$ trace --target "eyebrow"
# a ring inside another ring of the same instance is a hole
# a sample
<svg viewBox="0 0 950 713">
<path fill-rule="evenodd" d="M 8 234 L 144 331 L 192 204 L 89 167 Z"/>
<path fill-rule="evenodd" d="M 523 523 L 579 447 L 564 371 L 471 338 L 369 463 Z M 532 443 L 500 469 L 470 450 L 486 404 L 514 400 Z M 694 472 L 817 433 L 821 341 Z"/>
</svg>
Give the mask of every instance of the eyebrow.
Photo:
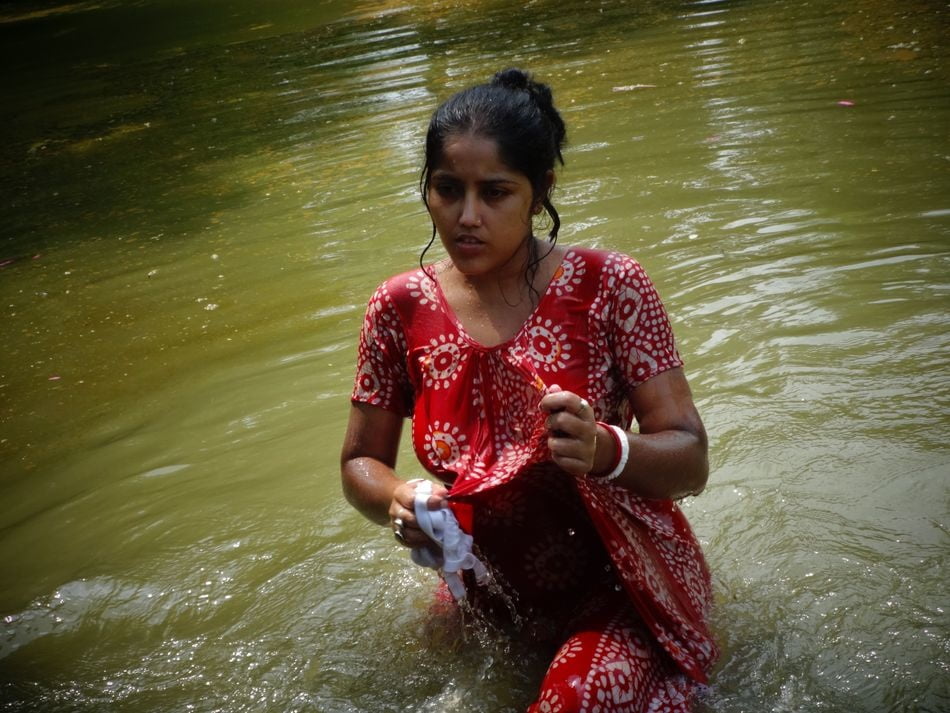
<svg viewBox="0 0 950 713">
<path fill-rule="evenodd" d="M 494 177 L 482 181 L 478 181 L 479 184 L 484 185 L 507 184 L 516 184 L 517 180 L 503 177 Z M 432 172 L 432 179 L 448 179 L 459 180 L 457 176 L 452 172 L 445 169 L 438 169 Z"/>
</svg>

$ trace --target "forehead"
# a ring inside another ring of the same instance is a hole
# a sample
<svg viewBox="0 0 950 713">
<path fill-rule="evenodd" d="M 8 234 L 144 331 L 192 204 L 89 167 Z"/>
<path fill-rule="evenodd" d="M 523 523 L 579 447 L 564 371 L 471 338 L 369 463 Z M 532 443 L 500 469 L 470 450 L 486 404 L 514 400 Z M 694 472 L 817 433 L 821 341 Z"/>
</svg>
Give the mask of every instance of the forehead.
<svg viewBox="0 0 950 713">
<path fill-rule="evenodd" d="M 526 177 L 506 164 L 502 159 L 497 141 L 486 137 L 467 133 L 459 135 L 450 135 L 444 141 L 441 159 L 434 169 L 434 173 L 448 173 L 461 177 L 471 177 L 483 180 L 504 180 L 527 181 Z"/>
</svg>

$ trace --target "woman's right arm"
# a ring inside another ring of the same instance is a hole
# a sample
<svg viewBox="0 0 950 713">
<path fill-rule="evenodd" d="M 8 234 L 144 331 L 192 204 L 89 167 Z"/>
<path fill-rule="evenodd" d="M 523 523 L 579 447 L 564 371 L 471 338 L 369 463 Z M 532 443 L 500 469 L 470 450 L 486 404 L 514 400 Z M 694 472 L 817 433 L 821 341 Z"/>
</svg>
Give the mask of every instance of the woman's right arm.
<svg viewBox="0 0 950 713">
<path fill-rule="evenodd" d="M 367 518 L 383 526 L 391 519 L 389 513 L 396 487 L 404 483 L 394 472 L 403 422 L 403 416 L 383 408 L 362 403 L 353 403 L 341 456 L 341 470 L 343 490 L 348 501 Z"/>
<path fill-rule="evenodd" d="M 341 471 L 343 490 L 348 501 L 366 517 L 377 524 L 393 526 L 394 519 L 399 518 L 403 521 L 404 544 L 413 547 L 428 544 L 430 539 L 417 527 L 414 511 L 416 482 L 402 480 L 394 472 L 403 422 L 401 415 L 380 407 L 357 402 L 352 405 L 341 457 Z M 441 507 L 446 491 L 442 485 L 434 485 L 428 505 L 431 510 Z"/>
</svg>

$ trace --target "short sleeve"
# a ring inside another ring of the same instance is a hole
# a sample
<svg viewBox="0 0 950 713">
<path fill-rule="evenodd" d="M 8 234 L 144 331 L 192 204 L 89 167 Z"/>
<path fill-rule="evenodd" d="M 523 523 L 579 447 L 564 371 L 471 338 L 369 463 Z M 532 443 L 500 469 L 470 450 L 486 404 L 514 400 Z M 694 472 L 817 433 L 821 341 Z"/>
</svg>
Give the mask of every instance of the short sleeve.
<svg viewBox="0 0 950 713">
<path fill-rule="evenodd" d="M 610 316 L 610 341 L 614 359 L 627 388 L 634 388 L 657 374 L 683 365 L 676 348 L 672 328 L 667 314 L 653 283 L 638 262 L 627 256 L 614 254 L 608 262 L 605 271 L 609 294 Z"/>
<path fill-rule="evenodd" d="M 397 310 L 387 286 L 383 284 L 374 293 L 368 304 L 360 334 L 358 350 L 357 371 L 351 401 L 374 405 L 407 417 L 412 412 L 413 396 L 406 364 L 407 348 L 405 334 Z"/>
</svg>

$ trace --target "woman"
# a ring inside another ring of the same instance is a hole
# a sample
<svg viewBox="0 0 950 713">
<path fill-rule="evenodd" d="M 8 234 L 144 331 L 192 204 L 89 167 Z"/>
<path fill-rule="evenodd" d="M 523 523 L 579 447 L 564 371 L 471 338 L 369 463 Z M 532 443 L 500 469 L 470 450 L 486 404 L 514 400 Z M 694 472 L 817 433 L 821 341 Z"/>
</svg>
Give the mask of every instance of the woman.
<svg viewBox="0 0 950 713">
<path fill-rule="evenodd" d="M 411 417 L 413 445 L 420 462 L 443 483 L 433 487 L 428 508 L 451 507 L 507 596 L 493 596 L 470 580 L 467 595 L 472 605 L 558 648 L 530 711 L 688 711 L 697 683 L 703 683 L 717 652 L 704 622 L 710 599 L 709 576 L 699 547 L 674 500 L 703 490 L 707 477 L 706 435 L 691 396 L 664 308 L 643 268 L 623 254 L 556 246 L 559 217 L 550 200 L 566 131 L 548 88 L 519 70 L 505 70 L 486 83 L 455 94 L 435 111 L 427 131 L 422 197 L 448 258 L 385 281 L 370 300 L 360 339 L 358 370 L 342 460 L 343 489 L 349 501 L 372 521 L 392 527 L 398 543 L 414 549 L 431 545 L 412 512 L 418 481 L 405 481 L 396 475 L 396 454 L 404 418 Z M 545 210 L 553 223 L 546 242 L 533 236 L 533 220 Z M 639 432 L 628 431 L 634 417 Z"/>
</svg>

